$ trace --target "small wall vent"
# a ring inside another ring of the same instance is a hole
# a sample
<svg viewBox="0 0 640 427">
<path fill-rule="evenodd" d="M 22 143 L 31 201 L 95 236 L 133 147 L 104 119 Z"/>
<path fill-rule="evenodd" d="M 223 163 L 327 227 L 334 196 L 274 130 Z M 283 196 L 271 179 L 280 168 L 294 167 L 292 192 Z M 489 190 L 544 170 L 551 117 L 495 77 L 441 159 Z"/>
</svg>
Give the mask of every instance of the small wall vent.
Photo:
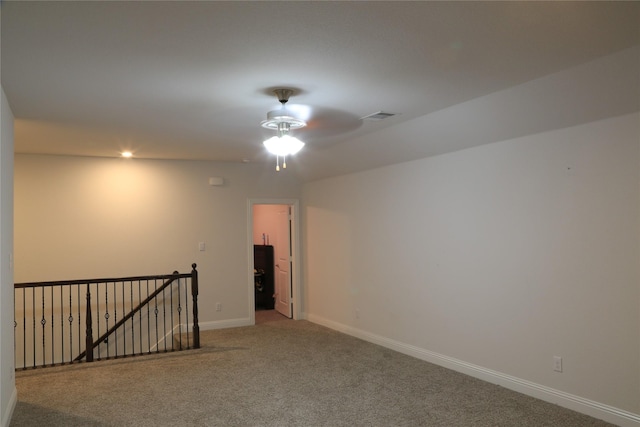
<svg viewBox="0 0 640 427">
<path fill-rule="evenodd" d="M 379 121 L 396 115 L 395 113 L 391 113 L 379 111 L 380 112 L 373 113 L 368 115 L 361 118 L 361 120 L 375 121 Z"/>
</svg>

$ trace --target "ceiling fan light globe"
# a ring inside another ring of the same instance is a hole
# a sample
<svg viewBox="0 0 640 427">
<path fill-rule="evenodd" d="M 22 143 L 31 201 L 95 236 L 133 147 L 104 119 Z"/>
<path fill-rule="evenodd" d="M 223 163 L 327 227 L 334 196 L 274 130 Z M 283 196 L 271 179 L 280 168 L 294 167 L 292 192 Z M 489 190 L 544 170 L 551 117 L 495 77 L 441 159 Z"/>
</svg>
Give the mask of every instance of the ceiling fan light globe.
<svg viewBox="0 0 640 427">
<path fill-rule="evenodd" d="M 289 135 L 285 135 L 280 138 L 285 141 L 283 142 L 286 146 L 288 151 L 288 155 L 293 155 L 300 151 L 304 146 L 305 145 L 302 141 L 295 137 L 293 137 Z"/>
<path fill-rule="evenodd" d="M 282 156 L 292 155 L 297 153 L 303 148 L 305 144 L 297 138 L 287 135 L 283 136 L 275 136 L 268 139 L 263 142 L 266 149 L 271 153 L 275 155 Z"/>
<path fill-rule="evenodd" d="M 282 155 L 282 148 L 280 144 L 279 143 L 279 137 L 275 136 L 272 137 L 264 141 L 263 144 L 269 153 L 279 156 Z"/>
</svg>

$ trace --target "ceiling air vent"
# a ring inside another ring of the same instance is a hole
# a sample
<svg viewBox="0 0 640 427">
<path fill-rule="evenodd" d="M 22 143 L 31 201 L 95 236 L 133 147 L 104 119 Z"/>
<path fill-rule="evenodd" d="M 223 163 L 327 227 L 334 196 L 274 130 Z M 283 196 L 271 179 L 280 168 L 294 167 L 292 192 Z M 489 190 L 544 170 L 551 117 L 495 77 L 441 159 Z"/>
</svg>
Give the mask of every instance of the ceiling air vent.
<svg viewBox="0 0 640 427">
<path fill-rule="evenodd" d="M 395 113 L 390 113 L 379 111 L 380 112 L 373 113 L 368 115 L 361 118 L 363 120 L 375 121 L 379 121 L 387 118 L 396 115 Z"/>
</svg>

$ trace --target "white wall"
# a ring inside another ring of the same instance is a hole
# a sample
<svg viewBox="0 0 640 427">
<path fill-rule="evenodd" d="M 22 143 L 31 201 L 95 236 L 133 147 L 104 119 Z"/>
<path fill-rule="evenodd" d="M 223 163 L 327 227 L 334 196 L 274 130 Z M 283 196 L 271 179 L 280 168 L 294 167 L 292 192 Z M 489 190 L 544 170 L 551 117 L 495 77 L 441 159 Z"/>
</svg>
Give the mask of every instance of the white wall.
<svg viewBox="0 0 640 427">
<path fill-rule="evenodd" d="M 15 385 L 13 335 L 13 265 L 12 261 L 13 251 L 13 115 L 3 89 L 2 90 L 0 109 L 0 426 L 8 426 L 17 398 Z"/>
<path fill-rule="evenodd" d="M 248 240 L 248 198 L 299 198 L 300 186 L 293 175 L 274 172 L 271 165 L 219 163 L 199 161 L 173 161 L 76 157 L 16 154 L 15 161 L 15 282 L 83 278 L 110 277 L 169 273 L 175 270 L 188 273 L 192 262 L 198 263 L 200 286 L 199 318 L 202 328 L 213 327 L 215 323 L 248 324 L 250 320 Z M 209 186 L 209 176 L 222 176 L 226 180 L 223 186 Z M 198 242 L 205 242 L 206 252 L 199 251 Z M 214 308 L 217 302 L 222 303 L 222 312 L 216 312 Z"/>
<path fill-rule="evenodd" d="M 640 239 L 640 115 L 634 114 L 483 146 L 444 155 L 305 184 L 303 194 L 305 238 L 305 298 L 308 319 L 480 376 L 546 398 L 590 414 L 637 423 L 640 419 Z M 564 373 L 553 372 L 553 355 L 563 357 Z M 603 413 L 597 405 L 607 405 Z"/>
</svg>

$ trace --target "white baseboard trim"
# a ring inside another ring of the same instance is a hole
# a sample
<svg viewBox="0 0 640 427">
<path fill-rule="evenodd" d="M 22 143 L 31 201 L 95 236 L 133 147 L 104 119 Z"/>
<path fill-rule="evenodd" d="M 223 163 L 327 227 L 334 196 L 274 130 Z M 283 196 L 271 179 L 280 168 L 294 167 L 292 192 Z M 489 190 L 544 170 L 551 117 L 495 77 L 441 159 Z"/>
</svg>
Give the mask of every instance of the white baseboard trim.
<svg viewBox="0 0 640 427">
<path fill-rule="evenodd" d="M 489 382 L 532 397 L 551 403 L 624 427 L 640 427 L 640 415 L 545 386 L 492 370 L 444 355 L 367 332 L 308 313 L 306 320 L 352 336 L 449 369 Z"/>
<path fill-rule="evenodd" d="M 3 414 L 1 422 L 1 427 L 8 427 L 10 424 L 14 410 L 17 404 L 17 390 L 14 385 L 6 410 Z"/>
<path fill-rule="evenodd" d="M 239 318 L 237 319 L 230 319 L 217 321 L 199 322 L 200 331 L 219 329 L 248 326 L 253 326 L 249 318 Z"/>
</svg>

